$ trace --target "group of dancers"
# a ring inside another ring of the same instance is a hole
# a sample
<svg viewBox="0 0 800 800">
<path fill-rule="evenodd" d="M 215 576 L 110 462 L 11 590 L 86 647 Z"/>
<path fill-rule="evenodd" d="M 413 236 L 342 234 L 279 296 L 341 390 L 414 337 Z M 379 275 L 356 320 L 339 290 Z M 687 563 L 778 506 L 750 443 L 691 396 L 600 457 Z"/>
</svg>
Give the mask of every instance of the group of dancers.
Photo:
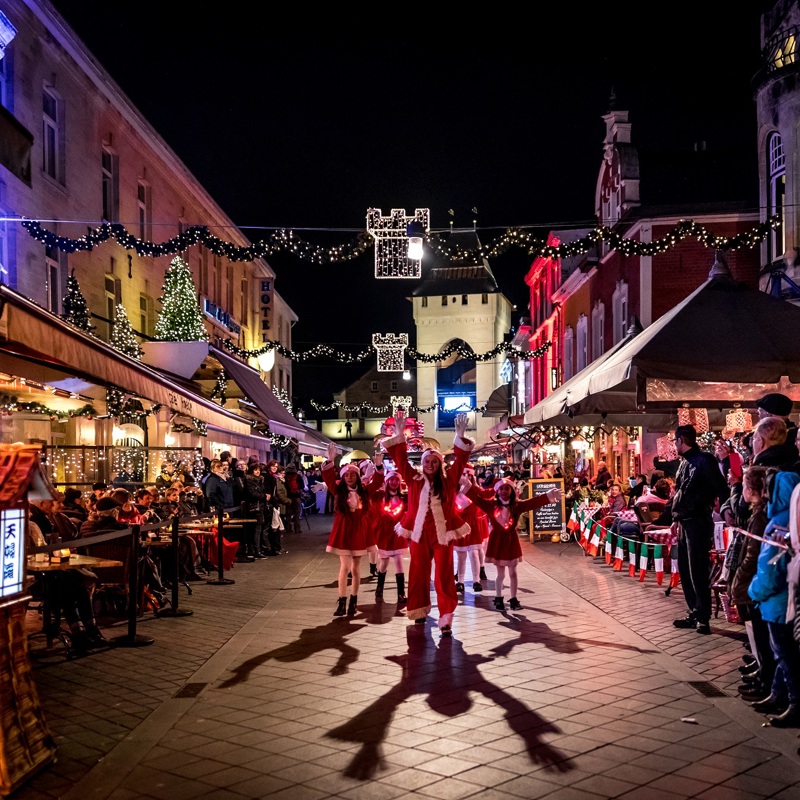
<svg viewBox="0 0 800 800">
<path fill-rule="evenodd" d="M 334 500 L 334 519 L 326 550 L 339 555 L 338 600 L 333 616 L 356 615 L 362 556 L 377 552 L 377 579 L 376 598 L 382 598 L 388 566 L 392 561 L 397 585 L 397 602 L 407 607 L 407 618 L 423 625 L 432 608 L 430 585 L 432 567 L 441 636 L 451 637 L 454 612 L 458 604 L 458 592 L 463 592 L 467 560 L 471 567 L 474 592 L 482 591 L 480 580 L 485 579 L 484 563 L 493 563 L 497 570 L 495 608 L 504 610 L 503 588 L 508 572 L 511 610 L 522 608 L 518 598 L 517 565 L 523 557 L 516 524 L 522 514 L 561 500 L 561 489 L 555 488 L 526 500 L 517 499 L 514 481 L 502 477 L 490 489 L 479 488 L 468 462 L 474 443 L 466 437 L 467 414 L 458 414 L 455 420 L 454 461 L 447 467 L 441 452 L 431 448 L 422 453 L 419 470 L 409 463 L 404 429 L 405 411 L 399 408 L 395 414 L 395 430 L 400 433 L 382 442 L 394 469 L 385 474 L 381 455 L 360 465 L 346 464 L 337 472 L 334 462 L 337 447 L 331 444 L 321 473 Z M 403 560 L 410 553 L 407 597 Z M 454 575 L 454 549 L 458 554 L 458 573 Z"/>
</svg>

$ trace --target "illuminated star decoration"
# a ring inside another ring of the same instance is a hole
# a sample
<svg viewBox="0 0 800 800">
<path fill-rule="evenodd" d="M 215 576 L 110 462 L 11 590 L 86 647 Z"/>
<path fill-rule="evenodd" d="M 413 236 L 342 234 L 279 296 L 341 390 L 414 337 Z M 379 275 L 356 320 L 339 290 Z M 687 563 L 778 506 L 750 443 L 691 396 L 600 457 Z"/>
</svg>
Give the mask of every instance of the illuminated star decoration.
<svg viewBox="0 0 800 800">
<path fill-rule="evenodd" d="M 372 343 L 377 352 L 377 368 L 379 372 L 393 372 L 404 371 L 404 352 L 408 344 L 408 334 L 386 334 L 372 333 Z"/>
<path fill-rule="evenodd" d="M 381 216 L 381 209 L 370 208 L 367 212 L 367 231 L 375 240 L 375 278 L 421 278 L 421 259 L 409 259 L 408 254 L 408 225 L 412 222 L 420 222 L 426 234 L 430 229 L 430 209 L 416 209 L 413 217 L 406 216 L 405 209 L 392 209 L 388 217 Z"/>
</svg>

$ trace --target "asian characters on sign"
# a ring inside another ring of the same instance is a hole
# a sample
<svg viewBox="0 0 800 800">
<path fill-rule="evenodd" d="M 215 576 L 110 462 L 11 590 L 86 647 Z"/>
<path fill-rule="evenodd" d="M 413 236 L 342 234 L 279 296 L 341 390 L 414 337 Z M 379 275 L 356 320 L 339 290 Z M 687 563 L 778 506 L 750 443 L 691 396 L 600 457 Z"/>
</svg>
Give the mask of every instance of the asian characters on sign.
<svg viewBox="0 0 800 800">
<path fill-rule="evenodd" d="M 2 542 L 2 576 L 0 580 L 0 597 L 6 597 L 19 593 L 23 590 L 25 543 L 25 527 L 24 508 L 9 508 L 0 512 L 0 538 Z"/>
</svg>

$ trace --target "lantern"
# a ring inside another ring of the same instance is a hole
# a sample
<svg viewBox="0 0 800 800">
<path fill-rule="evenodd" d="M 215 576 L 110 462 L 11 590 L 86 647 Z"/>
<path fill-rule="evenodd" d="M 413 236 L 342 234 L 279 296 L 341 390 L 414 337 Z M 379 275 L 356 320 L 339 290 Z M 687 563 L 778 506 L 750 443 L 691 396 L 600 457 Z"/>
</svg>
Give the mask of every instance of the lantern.
<svg viewBox="0 0 800 800">
<path fill-rule="evenodd" d="M 678 425 L 692 425 L 698 434 L 707 433 L 710 429 L 708 413 L 707 409 L 701 408 L 694 409 L 684 407 L 678 409 Z"/>
<path fill-rule="evenodd" d="M 657 454 L 660 460 L 671 461 L 677 459 L 679 454 L 678 454 L 673 434 L 667 434 L 666 436 L 660 437 L 656 440 Z"/>
<path fill-rule="evenodd" d="M 735 409 L 734 411 L 726 415 L 726 429 L 737 433 L 741 433 L 749 431 L 753 429 L 752 419 L 749 412 L 743 409 Z"/>
</svg>

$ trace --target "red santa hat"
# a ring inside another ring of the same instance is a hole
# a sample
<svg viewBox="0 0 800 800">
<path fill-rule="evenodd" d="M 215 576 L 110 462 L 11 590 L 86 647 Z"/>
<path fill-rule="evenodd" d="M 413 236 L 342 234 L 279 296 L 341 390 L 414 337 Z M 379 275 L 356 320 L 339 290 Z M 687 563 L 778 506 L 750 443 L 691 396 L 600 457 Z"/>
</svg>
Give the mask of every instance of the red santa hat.
<svg viewBox="0 0 800 800">
<path fill-rule="evenodd" d="M 357 464 L 351 462 L 341 467 L 340 472 L 340 478 L 344 478 L 346 473 L 350 470 L 354 471 L 360 477 L 361 473 L 359 468 Z"/>
<path fill-rule="evenodd" d="M 391 478 L 396 477 L 402 481 L 402 477 L 398 471 L 394 470 L 390 470 L 385 474 L 384 479 L 384 483 L 387 483 Z"/>
<path fill-rule="evenodd" d="M 506 477 L 503 477 L 496 482 L 493 488 L 496 493 L 500 487 L 505 484 L 512 488 L 512 490 L 516 490 L 515 483 L 510 479 Z"/>
<path fill-rule="evenodd" d="M 432 458 L 437 458 L 444 467 L 444 456 L 439 450 L 431 448 L 427 448 L 422 454 L 421 459 L 421 463 L 424 463 L 427 459 Z"/>
</svg>

